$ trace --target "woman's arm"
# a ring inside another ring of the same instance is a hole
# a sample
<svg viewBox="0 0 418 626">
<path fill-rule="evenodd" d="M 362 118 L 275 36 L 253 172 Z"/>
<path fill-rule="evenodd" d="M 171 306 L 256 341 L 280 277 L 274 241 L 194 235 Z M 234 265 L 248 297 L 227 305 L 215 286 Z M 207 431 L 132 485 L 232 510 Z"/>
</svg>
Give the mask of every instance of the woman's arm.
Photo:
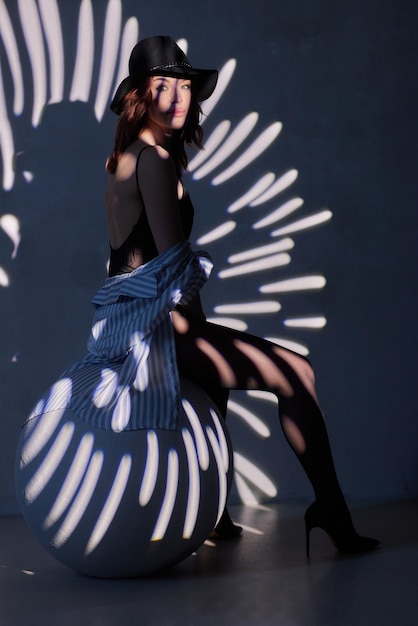
<svg viewBox="0 0 418 626">
<path fill-rule="evenodd" d="M 141 194 L 151 231 L 159 254 L 185 239 L 180 215 L 178 195 L 178 181 L 174 161 L 167 151 L 159 146 L 149 146 L 142 151 L 137 162 L 137 178 L 139 190 Z"/>
<path fill-rule="evenodd" d="M 186 304 L 180 304 L 175 308 L 183 315 L 188 316 L 195 317 L 202 320 L 206 320 L 206 316 L 203 309 L 201 302 L 200 294 L 198 293 L 191 301 Z"/>
<path fill-rule="evenodd" d="M 137 164 L 137 174 L 138 184 L 143 200 L 149 224 L 159 253 L 160 253 L 185 239 L 179 207 L 178 192 L 178 181 L 174 163 L 168 152 L 159 146 L 151 146 L 142 151 Z M 205 319 L 205 316 L 198 293 L 190 302 L 181 304 L 177 307 L 183 314 Z"/>
</svg>

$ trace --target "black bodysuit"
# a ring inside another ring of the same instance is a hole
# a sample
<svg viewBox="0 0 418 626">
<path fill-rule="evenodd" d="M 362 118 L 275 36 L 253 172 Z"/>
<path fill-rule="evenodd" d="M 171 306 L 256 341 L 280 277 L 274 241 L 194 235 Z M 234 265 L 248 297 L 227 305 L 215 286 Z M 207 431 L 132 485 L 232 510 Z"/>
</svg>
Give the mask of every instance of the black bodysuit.
<svg viewBox="0 0 418 626">
<path fill-rule="evenodd" d="M 141 253 L 144 264 L 159 255 L 157 249 L 149 224 L 145 206 L 143 201 L 138 179 L 137 177 L 137 185 L 139 196 L 139 200 L 142 207 L 141 215 L 126 240 L 120 247 L 115 249 L 110 246 L 110 255 L 109 276 L 111 277 L 119 274 L 131 272 L 133 268 L 130 264 L 133 255 Z M 185 189 L 183 196 L 179 201 L 179 207 L 182 225 L 185 238 L 189 239 L 192 229 L 194 214 L 194 209 L 189 195 Z M 147 147 L 146 145 L 138 154 L 136 171 L 138 172 L 138 161 L 142 153 Z"/>
</svg>

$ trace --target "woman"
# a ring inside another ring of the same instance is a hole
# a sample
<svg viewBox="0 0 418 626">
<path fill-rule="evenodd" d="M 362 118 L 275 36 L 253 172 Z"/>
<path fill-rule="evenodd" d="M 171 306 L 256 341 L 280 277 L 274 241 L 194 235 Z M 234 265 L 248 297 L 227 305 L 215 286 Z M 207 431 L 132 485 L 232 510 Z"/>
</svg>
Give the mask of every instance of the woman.
<svg viewBox="0 0 418 626">
<path fill-rule="evenodd" d="M 199 70 L 192 67 L 184 54 L 171 38 L 161 36 L 144 39 L 133 48 L 129 64 L 129 76 L 122 81 L 111 104 L 111 109 L 120 116 L 113 150 L 106 164 L 109 177 L 106 195 L 106 207 L 111 253 L 109 275 L 113 276 L 132 271 L 190 237 L 194 209 L 182 184 L 182 173 L 187 167 L 185 143 L 202 147 L 202 132 L 199 122 L 201 112 L 199 102 L 209 97 L 216 86 L 217 74 L 216 70 Z M 228 389 L 258 389 L 275 393 L 279 400 L 279 417 L 285 436 L 311 482 L 316 498 L 305 514 L 307 550 L 309 555 L 309 536 L 312 528 L 319 527 L 326 531 L 340 552 L 351 553 L 372 549 L 378 544 L 377 540 L 360 536 L 355 530 L 336 475 L 326 429 L 316 396 L 313 371 L 308 361 L 296 354 L 260 338 L 212 324 L 205 320 L 198 296 L 189 303 L 182 301 L 170 315 L 174 329 L 178 371 L 180 375 L 195 382 L 206 390 L 225 412 Z M 234 535 L 240 531 L 232 525 L 226 512 L 218 529 L 219 535 Z"/>
</svg>

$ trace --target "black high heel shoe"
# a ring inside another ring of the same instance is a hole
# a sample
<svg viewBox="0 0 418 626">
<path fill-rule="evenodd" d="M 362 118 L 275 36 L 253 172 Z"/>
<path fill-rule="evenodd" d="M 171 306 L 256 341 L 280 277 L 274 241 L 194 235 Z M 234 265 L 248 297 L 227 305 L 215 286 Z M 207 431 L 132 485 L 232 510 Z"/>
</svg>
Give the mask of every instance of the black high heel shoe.
<svg viewBox="0 0 418 626">
<path fill-rule="evenodd" d="M 371 550 L 377 547 L 380 542 L 373 538 L 360 536 L 356 531 L 352 522 L 351 516 L 345 503 L 339 506 L 324 504 L 315 501 L 307 510 L 305 514 L 306 548 L 308 558 L 310 554 L 310 533 L 313 528 L 320 528 L 326 532 L 335 546 L 341 553 L 348 554 L 352 554 L 359 553 Z"/>
<path fill-rule="evenodd" d="M 210 538 L 215 539 L 220 539 L 225 540 L 234 539 L 240 536 L 242 532 L 242 527 L 234 524 L 231 519 L 227 510 L 226 507 L 218 523 L 215 527 L 210 536 Z"/>
</svg>

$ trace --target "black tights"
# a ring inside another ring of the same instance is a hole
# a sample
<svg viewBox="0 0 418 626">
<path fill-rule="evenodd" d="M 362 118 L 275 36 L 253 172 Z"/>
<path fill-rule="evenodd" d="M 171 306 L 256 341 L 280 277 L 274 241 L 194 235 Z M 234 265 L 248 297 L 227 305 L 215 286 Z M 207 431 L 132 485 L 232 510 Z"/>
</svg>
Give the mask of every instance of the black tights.
<svg viewBox="0 0 418 626">
<path fill-rule="evenodd" d="M 180 375 L 195 382 L 211 396 L 223 415 L 225 415 L 229 389 L 262 390 L 274 393 L 279 399 L 279 417 L 284 434 L 307 474 L 318 500 L 331 501 L 342 497 L 335 470 L 326 428 L 316 395 L 313 370 L 309 362 L 301 356 L 258 337 L 219 326 L 194 317 L 186 317 L 174 311 L 173 320 L 175 331 L 178 366 Z"/>
</svg>

